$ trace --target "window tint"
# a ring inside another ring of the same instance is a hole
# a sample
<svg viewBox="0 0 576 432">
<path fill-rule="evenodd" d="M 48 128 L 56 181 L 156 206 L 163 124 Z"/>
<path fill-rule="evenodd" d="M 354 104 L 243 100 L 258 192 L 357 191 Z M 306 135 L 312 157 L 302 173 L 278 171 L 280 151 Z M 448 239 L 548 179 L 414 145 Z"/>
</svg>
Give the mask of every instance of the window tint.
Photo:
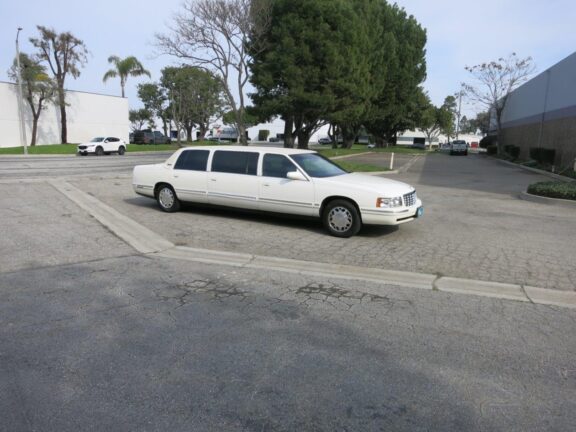
<svg viewBox="0 0 576 432">
<path fill-rule="evenodd" d="M 207 163 L 209 152 L 208 150 L 188 150 L 181 153 L 175 165 L 174 169 L 190 170 L 199 171 L 206 171 Z"/>
<path fill-rule="evenodd" d="M 272 154 L 266 154 L 263 159 L 263 176 L 271 177 L 286 178 L 288 172 L 293 171 L 297 171 L 296 167 L 289 159 L 282 155 Z"/>
<path fill-rule="evenodd" d="M 109 137 L 108 140 L 110 142 L 119 142 L 119 139 L 114 137 Z"/>
<path fill-rule="evenodd" d="M 256 175 L 257 171 L 258 153 L 239 151 L 223 151 L 217 150 L 214 154 L 212 162 L 212 172 L 221 172 L 241 174 Z"/>
<path fill-rule="evenodd" d="M 333 162 L 316 153 L 305 153 L 290 155 L 309 176 L 317 178 L 329 177 L 346 174 L 346 171 Z"/>
</svg>

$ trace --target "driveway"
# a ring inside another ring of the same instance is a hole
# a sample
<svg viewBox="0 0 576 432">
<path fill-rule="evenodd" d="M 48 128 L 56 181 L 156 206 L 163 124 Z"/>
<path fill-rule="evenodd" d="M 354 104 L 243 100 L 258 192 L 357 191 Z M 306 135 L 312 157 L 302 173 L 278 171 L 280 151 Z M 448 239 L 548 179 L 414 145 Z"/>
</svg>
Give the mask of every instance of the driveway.
<svg viewBox="0 0 576 432">
<path fill-rule="evenodd" d="M 512 283 L 562 290 L 573 290 L 576 285 L 576 268 L 573 257 L 573 246 L 576 240 L 576 219 L 573 211 L 520 200 L 517 195 L 530 183 L 548 179 L 477 155 L 464 157 L 433 154 L 420 158 L 404 173 L 387 176 L 412 183 L 426 206 L 423 219 L 397 227 L 365 227 L 355 238 L 337 239 L 326 235 L 319 221 L 240 212 L 231 210 L 189 206 L 179 213 L 167 214 L 160 211 L 154 201 L 134 194 L 129 179 L 78 180 L 75 184 L 126 215 L 178 245 L 321 262 L 438 274 L 479 280 Z M 378 164 L 378 158 L 388 159 L 389 155 L 372 154 L 369 159 Z"/>
</svg>

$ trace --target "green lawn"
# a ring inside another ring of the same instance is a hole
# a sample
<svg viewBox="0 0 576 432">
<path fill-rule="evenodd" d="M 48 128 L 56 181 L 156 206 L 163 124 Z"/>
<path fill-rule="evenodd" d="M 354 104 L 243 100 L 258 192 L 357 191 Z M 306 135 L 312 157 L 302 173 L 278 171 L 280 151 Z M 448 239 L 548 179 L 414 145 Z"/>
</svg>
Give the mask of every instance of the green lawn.
<svg viewBox="0 0 576 432">
<path fill-rule="evenodd" d="M 336 163 L 347 171 L 352 172 L 376 172 L 389 171 L 389 169 L 378 166 L 367 164 L 358 163 L 341 160 L 336 161 Z"/>
<path fill-rule="evenodd" d="M 367 152 L 382 153 L 387 153 L 416 154 L 425 154 L 428 152 L 424 150 L 415 149 L 399 146 L 393 146 L 385 148 L 374 148 L 370 149 L 365 145 L 355 145 L 350 149 L 345 149 L 337 148 L 339 149 L 326 148 L 316 149 L 319 153 L 327 157 L 332 157 L 349 155 L 363 153 Z"/>
</svg>

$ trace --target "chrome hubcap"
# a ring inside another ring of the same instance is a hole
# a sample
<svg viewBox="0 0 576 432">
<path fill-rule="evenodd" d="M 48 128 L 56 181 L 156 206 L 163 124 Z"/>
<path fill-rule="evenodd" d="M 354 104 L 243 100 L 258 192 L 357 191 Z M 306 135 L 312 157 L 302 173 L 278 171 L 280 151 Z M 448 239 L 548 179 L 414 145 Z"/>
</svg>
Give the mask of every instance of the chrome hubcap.
<svg viewBox="0 0 576 432">
<path fill-rule="evenodd" d="M 347 231 L 351 228 L 353 221 L 353 217 L 349 210 L 343 207 L 334 207 L 330 212 L 328 216 L 328 220 L 330 227 L 334 230 L 338 232 L 343 232 Z"/>
<path fill-rule="evenodd" d="M 174 195 L 171 189 L 167 188 L 164 188 L 160 190 L 159 195 L 159 200 L 162 207 L 166 208 L 170 208 L 173 206 L 174 202 Z"/>
</svg>

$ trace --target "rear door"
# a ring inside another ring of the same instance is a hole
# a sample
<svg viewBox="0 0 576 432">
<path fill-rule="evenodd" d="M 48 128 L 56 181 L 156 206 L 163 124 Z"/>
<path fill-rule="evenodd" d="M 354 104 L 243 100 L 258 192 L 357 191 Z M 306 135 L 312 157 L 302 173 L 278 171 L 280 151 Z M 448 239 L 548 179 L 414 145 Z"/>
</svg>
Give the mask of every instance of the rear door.
<svg viewBox="0 0 576 432">
<path fill-rule="evenodd" d="M 216 150 L 213 154 L 211 164 L 211 169 L 208 176 L 208 202 L 211 204 L 250 209 L 258 209 L 258 184 L 257 169 L 259 156 L 258 152 L 226 150 Z"/>
<path fill-rule="evenodd" d="M 183 151 L 176 162 L 172 171 L 172 184 L 179 199 L 185 201 L 203 203 L 207 203 L 207 164 L 210 150 L 192 150 Z"/>
</svg>

